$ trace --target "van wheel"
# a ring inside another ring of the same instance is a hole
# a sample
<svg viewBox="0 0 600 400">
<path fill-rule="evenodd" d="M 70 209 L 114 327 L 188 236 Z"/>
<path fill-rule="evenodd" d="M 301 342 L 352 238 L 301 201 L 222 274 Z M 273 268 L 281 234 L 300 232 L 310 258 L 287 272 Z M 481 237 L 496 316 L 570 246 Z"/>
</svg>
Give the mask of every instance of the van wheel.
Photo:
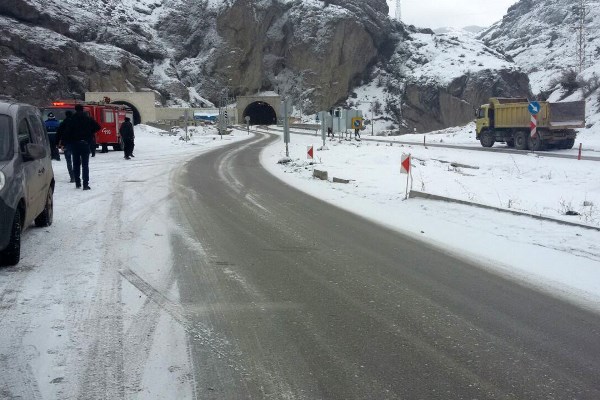
<svg viewBox="0 0 600 400">
<path fill-rule="evenodd" d="M 51 225 L 53 221 L 53 187 L 49 187 L 48 193 L 46 202 L 44 210 L 35 218 L 35 225 L 39 227 L 46 227 Z"/>
<path fill-rule="evenodd" d="M 528 135 L 526 132 L 520 131 L 515 134 L 514 139 L 514 143 L 515 149 L 520 150 L 527 150 L 528 148 Z"/>
<path fill-rule="evenodd" d="M 11 266 L 19 263 L 20 257 L 20 252 L 21 232 L 22 228 L 21 223 L 21 217 L 19 209 L 17 209 L 13 218 L 13 222 L 12 226 L 10 239 L 8 245 L 4 250 L 0 252 L 0 258 L 3 264 Z"/>
<path fill-rule="evenodd" d="M 493 146 L 495 142 L 495 137 L 493 133 L 488 131 L 483 131 L 480 137 L 480 142 L 483 147 L 487 147 L 488 148 Z"/>
</svg>

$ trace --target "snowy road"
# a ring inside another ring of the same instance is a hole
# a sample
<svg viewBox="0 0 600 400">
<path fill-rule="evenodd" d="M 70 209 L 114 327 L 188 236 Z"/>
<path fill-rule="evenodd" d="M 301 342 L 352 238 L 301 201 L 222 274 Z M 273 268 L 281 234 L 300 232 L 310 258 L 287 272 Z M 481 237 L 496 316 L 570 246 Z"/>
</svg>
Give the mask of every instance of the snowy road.
<svg viewBox="0 0 600 400">
<path fill-rule="evenodd" d="M 193 227 L 195 240 L 175 239 L 174 244 L 181 259 L 178 277 L 181 301 L 192 313 L 187 317 L 204 332 L 190 342 L 196 381 L 196 392 L 199 398 L 338 398 L 351 399 L 380 398 L 567 398 L 594 399 L 600 396 L 596 373 L 600 370 L 600 322 L 597 315 L 515 283 L 430 246 L 370 222 L 304 194 L 274 179 L 261 168 L 258 154 L 268 138 L 261 138 L 210 153 L 189 163 L 179 177 L 180 223 Z"/>
<path fill-rule="evenodd" d="M 68 183 L 64 161 L 53 164 L 57 178 L 54 224 L 50 228 L 26 230 L 23 239 L 23 259 L 17 267 L 0 269 L 0 399 L 191 399 L 269 398 L 306 399 L 333 398 L 598 398 L 597 373 L 600 369 L 599 315 L 538 292 L 435 248 L 292 189 L 262 169 L 258 157 L 269 138 L 237 132 L 222 139 L 208 131 L 196 133 L 190 143 L 138 126 L 136 158 L 126 162 L 120 153 L 99 154 L 91 161 L 91 192 L 81 192 Z M 459 229 L 461 241 L 472 241 L 462 224 L 440 219 L 440 212 L 463 218 L 460 209 L 439 206 L 428 210 L 414 203 L 403 205 L 404 224 L 416 226 L 431 217 L 440 233 L 449 227 Z M 560 248 L 549 250 L 523 242 L 524 249 L 566 261 L 575 278 L 589 282 L 587 270 L 598 265 L 593 255 L 585 259 Z M 467 216 L 497 227 L 498 222 L 481 211 Z M 595 235 L 585 235 L 577 245 L 597 242 Z M 320 185 L 340 198 L 352 195 Z M 502 219 L 516 225 L 524 223 L 515 217 Z M 476 236 L 502 238 L 471 229 Z M 524 235 L 530 236 L 531 225 L 524 224 Z M 585 288 L 597 295 L 593 281 Z M 434 238 L 433 225 L 425 230 Z"/>
<path fill-rule="evenodd" d="M 171 236 L 179 233 L 180 228 L 171 224 L 172 204 L 171 175 L 184 161 L 212 148 L 245 137 L 220 139 L 213 135 L 199 135 L 187 144 L 175 136 L 161 136 L 138 126 L 136 158 L 130 161 L 123 160 L 123 152 L 98 153 L 90 162 L 90 192 L 77 191 L 69 181 L 64 161 L 53 163 L 56 179 L 54 224 L 44 229 L 31 228 L 23 234 L 22 261 L 16 267 L 0 268 L 0 399 L 184 399 L 193 398 L 193 380 L 187 352 L 188 334 L 192 331 L 181 311 L 171 249 Z"/>
</svg>

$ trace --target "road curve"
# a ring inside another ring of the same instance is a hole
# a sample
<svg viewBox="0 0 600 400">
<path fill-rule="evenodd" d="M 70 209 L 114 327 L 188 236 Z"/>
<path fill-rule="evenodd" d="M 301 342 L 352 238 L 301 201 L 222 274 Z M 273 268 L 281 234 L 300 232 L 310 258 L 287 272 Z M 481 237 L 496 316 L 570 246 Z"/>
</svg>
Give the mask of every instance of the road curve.
<svg viewBox="0 0 600 400">
<path fill-rule="evenodd" d="M 273 137 L 262 135 L 200 156 L 186 165 L 174 183 L 179 201 L 175 211 L 183 231 L 188 230 L 192 238 L 174 234 L 172 242 L 180 300 L 187 323 L 197 398 L 207 399 L 600 399 L 600 316 L 505 279 L 430 246 L 377 225 L 307 195 L 275 179 L 259 165 L 259 152 Z"/>
</svg>

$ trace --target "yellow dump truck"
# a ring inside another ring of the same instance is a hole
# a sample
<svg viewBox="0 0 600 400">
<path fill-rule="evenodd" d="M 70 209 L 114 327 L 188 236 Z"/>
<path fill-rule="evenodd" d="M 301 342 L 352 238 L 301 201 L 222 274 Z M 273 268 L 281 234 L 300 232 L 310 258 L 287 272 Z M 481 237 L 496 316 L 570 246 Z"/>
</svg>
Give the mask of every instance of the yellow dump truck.
<svg viewBox="0 0 600 400">
<path fill-rule="evenodd" d="M 530 104 L 529 100 L 524 98 L 490 98 L 489 103 L 481 106 L 477 112 L 476 129 L 476 137 L 483 147 L 491 147 L 497 142 L 502 142 L 509 146 L 521 150 L 541 150 L 551 147 L 563 149 L 569 149 L 574 146 L 576 135 L 575 128 L 583 128 L 585 124 L 585 101 L 551 103 L 539 101 L 540 108 L 537 117 L 537 135 L 531 137 L 531 114 L 528 108 Z"/>
</svg>

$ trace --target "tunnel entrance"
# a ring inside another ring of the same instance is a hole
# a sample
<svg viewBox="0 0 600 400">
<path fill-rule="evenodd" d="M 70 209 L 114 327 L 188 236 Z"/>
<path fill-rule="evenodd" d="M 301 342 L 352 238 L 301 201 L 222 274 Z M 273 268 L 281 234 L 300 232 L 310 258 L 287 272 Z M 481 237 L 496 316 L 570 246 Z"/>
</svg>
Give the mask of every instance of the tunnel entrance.
<svg viewBox="0 0 600 400">
<path fill-rule="evenodd" d="M 111 104 L 115 104 L 124 105 L 128 107 L 132 110 L 133 116 L 132 121 L 134 125 L 137 125 L 141 123 L 141 116 L 137 108 L 132 104 L 128 102 L 122 101 L 112 101 Z"/>
<path fill-rule="evenodd" d="M 250 117 L 250 124 L 255 125 L 271 125 L 277 123 L 277 116 L 275 111 L 271 105 L 265 102 L 261 101 L 257 101 L 252 103 L 247 106 L 243 113 L 242 123 L 245 123 L 245 117 L 248 116 Z"/>
</svg>

